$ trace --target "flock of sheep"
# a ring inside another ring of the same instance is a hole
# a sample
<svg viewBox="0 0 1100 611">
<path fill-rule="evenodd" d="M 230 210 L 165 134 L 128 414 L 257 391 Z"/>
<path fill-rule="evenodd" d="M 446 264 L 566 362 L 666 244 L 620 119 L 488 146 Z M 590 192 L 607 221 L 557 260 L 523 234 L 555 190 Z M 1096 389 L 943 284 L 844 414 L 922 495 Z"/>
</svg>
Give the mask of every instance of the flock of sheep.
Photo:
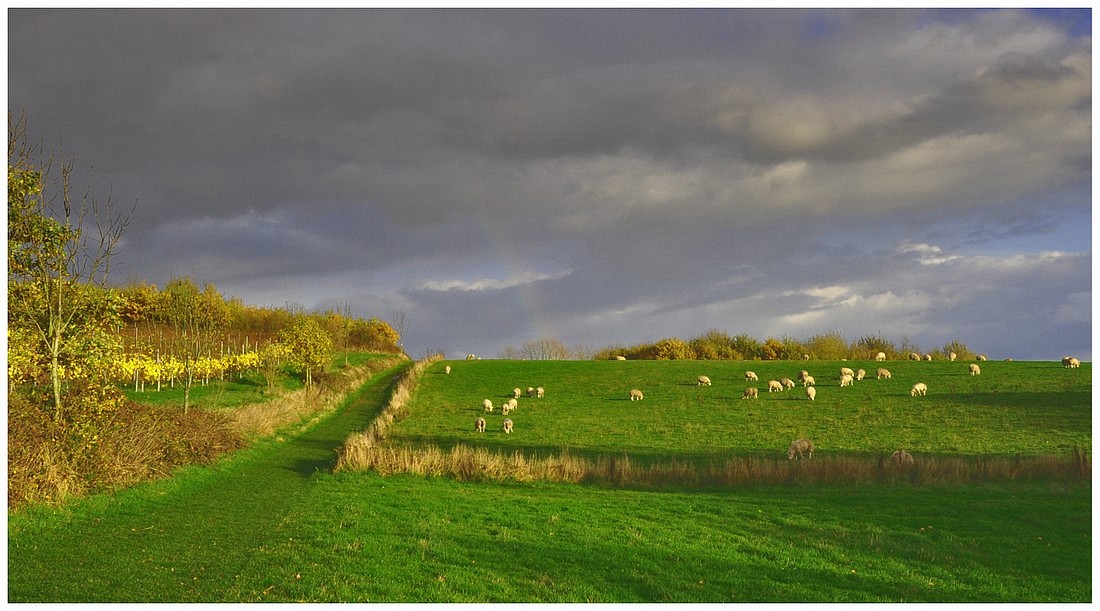
<svg viewBox="0 0 1100 611">
<path fill-rule="evenodd" d="M 800 459 L 811 459 L 814 451 L 813 441 L 807 438 L 793 440 L 788 449 L 788 460 L 793 460 L 796 456 Z M 864 380 L 868 373 L 863 369 L 854 370 L 848 367 L 842 367 L 839 372 L 839 387 L 851 387 L 854 382 Z M 816 396 L 816 379 L 805 370 L 800 370 L 796 380 L 802 384 L 806 397 L 813 402 Z M 767 392 L 783 392 L 796 386 L 797 381 L 784 377 L 777 380 L 768 380 Z M 894 466 L 907 466 L 915 463 L 911 453 L 905 450 L 897 450 L 891 454 L 890 461 Z M 513 397 L 501 405 L 501 414 L 506 416 L 518 407 L 518 399 L 525 393 L 517 386 L 512 392 Z M 917 382 L 910 389 L 910 397 L 927 396 L 928 386 L 922 382 Z M 545 388 L 527 386 L 526 397 L 540 399 L 545 397 Z M 760 393 L 756 386 L 748 386 L 743 393 L 741 399 L 757 399 Z M 880 366 L 874 373 L 877 380 L 892 379 L 891 371 Z M 1067 356 L 1062 359 L 1062 365 L 1067 368 L 1077 368 L 1081 364 L 1077 358 Z M 629 391 L 629 401 L 642 401 L 645 393 L 636 388 Z M 475 432 L 485 433 L 487 422 L 484 417 L 478 417 L 475 422 Z M 921 355 L 911 352 L 907 358 L 914 361 L 932 361 L 931 355 Z M 505 418 L 502 423 L 503 432 L 511 434 L 515 423 L 509 418 Z M 696 378 L 697 386 L 712 386 L 712 380 L 704 374 Z M 981 375 L 979 364 L 970 363 L 967 370 L 971 376 Z M 744 379 L 750 382 L 759 382 L 759 377 L 754 371 L 745 371 Z M 490 399 L 483 399 L 482 406 L 485 412 L 492 413 L 495 407 Z M 879 351 L 874 361 L 881 362 L 886 360 L 886 355 Z M 976 360 L 982 362 L 987 360 L 986 355 L 977 355 Z M 956 361 L 956 353 L 948 354 L 949 361 Z M 448 364 L 444 372 L 450 374 L 452 368 Z M 467 360 L 475 360 L 477 356 L 469 355 Z M 626 360 L 622 356 L 616 360 Z"/>
</svg>

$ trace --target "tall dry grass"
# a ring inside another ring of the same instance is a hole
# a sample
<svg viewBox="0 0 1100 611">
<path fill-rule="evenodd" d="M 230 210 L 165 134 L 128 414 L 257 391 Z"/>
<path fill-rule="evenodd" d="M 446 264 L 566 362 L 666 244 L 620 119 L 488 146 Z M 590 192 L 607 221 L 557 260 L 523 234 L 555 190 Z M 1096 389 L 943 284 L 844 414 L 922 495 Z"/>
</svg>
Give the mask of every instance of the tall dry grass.
<svg viewBox="0 0 1100 611">
<path fill-rule="evenodd" d="M 270 435 L 281 429 L 306 421 L 335 410 L 350 390 L 359 386 L 382 371 L 402 362 L 406 357 L 399 355 L 371 359 L 358 366 L 345 368 L 333 373 L 326 374 L 323 384 L 286 393 L 270 401 L 242 406 L 231 414 L 232 426 L 243 435 L 250 437 L 261 437 Z"/>
</svg>

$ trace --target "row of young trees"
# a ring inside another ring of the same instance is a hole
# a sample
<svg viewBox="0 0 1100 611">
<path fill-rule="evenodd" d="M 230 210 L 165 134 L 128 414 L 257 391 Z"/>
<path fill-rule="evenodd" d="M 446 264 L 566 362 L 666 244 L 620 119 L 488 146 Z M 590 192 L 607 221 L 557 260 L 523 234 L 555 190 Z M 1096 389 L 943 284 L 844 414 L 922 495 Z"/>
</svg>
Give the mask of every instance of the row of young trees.
<svg viewBox="0 0 1100 611">
<path fill-rule="evenodd" d="M 398 333 L 379 318 L 353 318 L 349 304 L 341 311 L 306 312 L 300 305 L 277 308 L 254 307 L 223 297 L 211 283 L 200 288 L 192 278 L 175 278 L 162 289 L 141 282 L 118 288 L 107 285 L 110 263 L 135 207 L 120 212 L 112 198 L 97 199 L 90 186 L 78 195 L 73 188 L 74 162 L 60 153 L 43 154 L 42 148 L 29 140 L 25 116 L 15 120 L 9 115 L 8 164 L 8 392 L 21 392 L 59 423 L 78 420 L 76 412 L 107 409 L 117 398 L 107 399 L 120 383 L 164 382 L 185 386 L 184 410 L 189 406 L 190 390 L 196 380 L 253 370 L 266 370 L 270 381 L 278 368 L 289 364 L 311 385 L 314 374 L 328 363 L 336 349 L 401 352 Z"/>
<path fill-rule="evenodd" d="M 768 337 L 763 341 L 743 333 L 735 336 L 724 330 L 711 329 L 698 336 L 687 340 L 676 338 L 666 338 L 654 342 L 631 345 L 613 345 L 593 351 L 582 346 L 570 348 L 555 338 L 540 338 L 524 343 L 520 349 L 508 347 L 502 351 L 500 358 L 526 360 L 613 359 L 619 356 L 634 360 L 799 360 L 808 358 L 822 360 L 872 360 L 881 351 L 891 360 L 904 359 L 909 353 L 930 354 L 941 357 L 954 353 L 961 359 L 972 359 L 977 355 L 961 342 L 955 339 L 938 349 L 922 350 L 907 338 L 895 343 L 881 335 L 864 336 L 850 343 L 838 331 L 827 331 L 799 341 L 787 335 L 781 338 Z"/>
</svg>

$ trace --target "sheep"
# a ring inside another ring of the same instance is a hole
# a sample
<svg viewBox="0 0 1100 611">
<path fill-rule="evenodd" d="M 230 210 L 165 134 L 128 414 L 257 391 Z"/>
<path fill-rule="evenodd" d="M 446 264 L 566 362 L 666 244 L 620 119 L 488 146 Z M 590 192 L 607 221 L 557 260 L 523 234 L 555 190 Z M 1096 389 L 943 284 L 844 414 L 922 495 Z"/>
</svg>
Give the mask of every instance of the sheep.
<svg viewBox="0 0 1100 611">
<path fill-rule="evenodd" d="M 927 386 L 923 383 L 918 383 L 912 386 L 911 392 L 911 396 L 925 396 L 927 391 Z"/>
<path fill-rule="evenodd" d="M 788 454 L 788 459 L 792 460 L 797 453 L 800 459 L 807 458 L 812 459 L 812 455 L 814 450 L 814 445 L 812 441 L 806 438 L 801 438 L 792 442 L 789 447 Z"/>
<path fill-rule="evenodd" d="M 489 399 L 484 399 L 482 404 L 485 411 L 488 412 L 492 412 L 493 410 L 493 404 L 491 400 Z"/>
<path fill-rule="evenodd" d="M 816 396 L 816 388 L 812 386 L 805 388 L 806 396 L 810 399 L 808 400 L 814 401 Z"/>
<path fill-rule="evenodd" d="M 911 453 L 905 450 L 898 450 L 893 452 L 890 459 L 892 464 L 896 466 L 909 466 L 914 464 L 914 459 Z"/>
<path fill-rule="evenodd" d="M 951 352 L 948 356 L 949 360 L 953 362 L 957 360 L 957 355 L 955 352 Z"/>
<path fill-rule="evenodd" d="M 888 369 L 884 368 L 878 368 L 876 371 L 876 379 L 892 379 L 892 374 Z"/>
<path fill-rule="evenodd" d="M 768 392 L 778 391 L 780 392 L 784 390 L 783 384 L 776 380 L 770 380 L 768 383 Z"/>
<path fill-rule="evenodd" d="M 809 372 L 806 370 L 800 370 L 800 371 L 797 377 L 797 380 L 802 381 L 808 376 L 809 376 Z"/>
<path fill-rule="evenodd" d="M 477 358 L 475 354 L 469 354 L 466 356 L 466 360 L 476 360 Z"/>
<path fill-rule="evenodd" d="M 697 376 L 697 385 L 704 386 L 711 386 L 712 383 L 709 377 L 704 375 Z"/>
<path fill-rule="evenodd" d="M 916 361 L 920 361 L 921 359 L 920 355 L 914 352 L 910 352 L 908 356 L 909 360 Z"/>
<path fill-rule="evenodd" d="M 645 398 L 641 390 L 636 389 L 632 389 L 629 394 L 631 401 L 642 400 Z"/>
<path fill-rule="evenodd" d="M 933 358 L 931 354 L 926 354 L 923 356 L 923 360 L 929 362 L 933 360 Z"/>
<path fill-rule="evenodd" d="M 542 399 L 540 398 L 544 398 L 545 394 L 545 389 L 541 386 L 536 388 L 536 397 Z"/>
<path fill-rule="evenodd" d="M 885 361 L 886 359 L 886 355 L 885 353 L 881 351 L 877 353 L 875 357 L 875 361 L 880 362 Z"/>
<path fill-rule="evenodd" d="M 795 382 L 789 378 L 785 377 L 779 380 L 786 390 L 792 389 L 795 386 Z"/>
<path fill-rule="evenodd" d="M 618 355 L 614 357 L 614 360 L 621 361 L 626 361 L 627 359 L 626 357 L 621 355 Z"/>
<path fill-rule="evenodd" d="M 853 378 L 855 377 L 855 373 L 852 369 L 847 367 L 840 368 L 840 376 L 842 377 L 846 375 L 850 376 Z"/>
<path fill-rule="evenodd" d="M 513 410 L 518 408 L 518 400 L 514 398 L 510 399 L 509 399 L 505 405 L 507 405 Z"/>
<path fill-rule="evenodd" d="M 503 422 L 503 429 L 506 434 L 511 434 L 513 431 L 513 421 L 510 419 L 505 419 Z"/>
<path fill-rule="evenodd" d="M 1063 367 L 1070 368 L 1075 368 L 1079 367 L 1080 362 L 1077 358 L 1068 356 L 1062 357 L 1062 363 Z"/>
<path fill-rule="evenodd" d="M 746 371 L 745 374 L 745 379 L 748 381 L 758 381 L 758 377 L 756 373 L 752 371 Z"/>
<path fill-rule="evenodd" d="M 976 364 L 969 364 L 968 368 L 970 375 L 975 376 L 981 373 L 980 367 Z"/>
<path fill-rule="evenodd" d="M 867 372 L 863 369 L 858 369 L 856 373 L 855 380 L 858 381 L 862 381 L 865 377 Z"/>
<path fill-rule="evenodd" d="M 749 387 L 743 392 L 742 399 L 751 398 L 755 399 L 758 398 L 758 389 L 754 387 Z"/>
<path fill-rule="evenodd" d="M 534 387 L 528 387 L 526 393 L 529 398 L 534 398 L 535 396 L 535 392 L 536 392 Z"/>
<path fill-rule="evenodd" d="M 809 375 L 805 375 L 802 380 L 804 387 L 813 386 L 816 384 L 814 377 Z"/>
<path fill-rule="evenodd" d="M 475 432 L 481 433 L 485 432 L 486 425 L 486 421 L 483 417 L 478 417 L 475 422 Z"/>
<path fill-rule="evenodd" d="M 840 377 L 840 387 L 851 386 L 853 382 L 853 375 L 845 374 Z"/>
<path fill-rule="evenodd" d="M 976 358 L 977 358 L 978 361 L 983 362 L 987 361 L 987 356 L 984 354 L 978 354 Z"/>
<path fill-rule="evenodd" d="M 518 387 L 513 389 L 513 397 L 517 399 L 520 397 L 522 392 L 520 388 L 519 389 Z"/>
<path fill-rule="evenodd" d="M 514 408 L 511 403 L 504 403 L 501 407 L 501 411 L 502 415 L 506 415 L 510 413 Z"/>
<path fill-rule="evenodd" d="M 452 366 L 449 365 L 445 366 L 445 374 L 449 374 L 448 375 L 451 373 L 451 367 Z"/>
</svg>

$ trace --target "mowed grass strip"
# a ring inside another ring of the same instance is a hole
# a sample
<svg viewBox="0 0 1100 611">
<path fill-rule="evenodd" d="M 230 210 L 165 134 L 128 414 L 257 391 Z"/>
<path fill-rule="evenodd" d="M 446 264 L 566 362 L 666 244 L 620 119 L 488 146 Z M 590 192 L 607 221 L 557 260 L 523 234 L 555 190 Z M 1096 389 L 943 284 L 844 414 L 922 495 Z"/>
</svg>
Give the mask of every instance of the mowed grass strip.
<svg viewBox="0 0 1100 611">
<path fill-rule="evenodd" d="M 1068 455 L 1074 446 L 1091 449 L 1091 363 L 1069 370 L 1054 362 L 983 362 L 981 376 L 969 376 L 966 362 L 680 361 L 440 361 L 427 370 L 409 408 L 409 416 L 394 427 L 390 441 L 408 444 L 434 444 L 444 448 L 461 444 L 538 454 L 560 453 L 564 447 L 577 454 L 627 454 L 641 462 L 671 458 L 720 459 L 733 456 L 783 456 L 792 439 L 809 436 L 818 447 L 814 458 L 845 454 L 882 455 L 904 448 L 918 455 Z M 545 387 L 545 399 L 520 397 L 518 409 L 507 416 L 514 421 L 514 434 L 504 434 L 499 406 L 512 396 L 512 388 Z M 768 393 L 767 381 L 784 377 L 795 379 L 802 368 L 816 378 L 817 400 L 809 401 L 801 385 L 788 391 Z M 840 367 L 864 368 L 869 376 L 850 387 L 839 387 Z M 910 388 L 919 381 L 930 387 L 926 397 L 910 397 Z M 759 399 L 740 399 L 749 385 L 760 389 Z M 474 433 L 474 419 L 487 418 L 487 432 Z M 874 379 L 877 367 L 889 368 L 893 379 Z M 631 402 L 628 394 L 633 387 L 644 391 L 644 400 Z M 494 412 L 486 414 L 481 406 L 483 398 L 493 401 Z M 758 373 L 757 384 L 743 379 L 747 369 Z M 697 386 L 698 375 L 711 377 L 712 386 Z"/>
</svg>

